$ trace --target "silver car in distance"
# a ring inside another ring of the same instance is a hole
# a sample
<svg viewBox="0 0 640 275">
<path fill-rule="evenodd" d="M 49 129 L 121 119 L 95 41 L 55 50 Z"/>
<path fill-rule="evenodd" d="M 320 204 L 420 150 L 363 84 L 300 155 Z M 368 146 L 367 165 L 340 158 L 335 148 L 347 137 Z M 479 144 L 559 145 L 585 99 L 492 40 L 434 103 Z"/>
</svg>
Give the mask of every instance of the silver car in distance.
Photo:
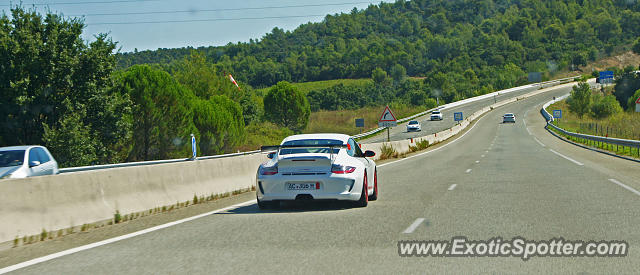
<svg viewBox="0 0 640 275">
<path fill-rule="evenodd" d="M 359 144 L 350 136 L 342 134 L 303 134 L 290 136 L 284 139 L 280 145 L 262 147 L 262 152 L 268 152 L 269 161 L 260 165 L 257 172 L 256 193 L 259 208 L 263 209 L 278 206 L 280 201 L 295 200 L 333 200 L 352 201 L 355 206 L 364 207 L 371 201 L 376 200 L 378 195 L 378 189 L 376 165 L 370 158 L 376 154 L 372 151 L 362 152 Z"/>
<path fill-rule="evenodd" d="M 517 122 L 515 120 L 515 115 L 512 113 L 507 113 L 503 115 L 503 123 L 509 123 L 507 122 L 513 123 Z"/>
<path fill-rule="evenodd" d="M 53 175 L 58 173 L 58 164 L 49 151 L 44 146 L 14 146 L 10 147 L 4 147 L 0 148 L 0 179 L 11 178 L 21 178 L 44 175 Z"/>
</svg>

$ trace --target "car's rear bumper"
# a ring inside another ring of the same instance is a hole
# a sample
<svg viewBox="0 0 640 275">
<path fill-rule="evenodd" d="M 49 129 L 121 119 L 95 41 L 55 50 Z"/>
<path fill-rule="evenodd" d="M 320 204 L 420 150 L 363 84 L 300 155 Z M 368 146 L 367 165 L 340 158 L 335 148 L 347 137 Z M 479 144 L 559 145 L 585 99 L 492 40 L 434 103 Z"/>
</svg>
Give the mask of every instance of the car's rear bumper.
<svg viewBox="0 0 640 275">
<path fill-rule="evenodd" d="M 294 200 L 301 195 L 310 195 L 313 199 L 324 200 L 359 200 L 362 189 L 362 181 L 358 179 L 356 173 L 344 175 L 329 173 L 324 175 L 297 175 L 285 176 L 279 175 L 258 177 L 256 191 L 258 199 L 262 201 L 289 200 Z M 287 190 L 287 183 L 313 183 L 319 185 L 318 189 L 306 190 Z"/>
</svg>

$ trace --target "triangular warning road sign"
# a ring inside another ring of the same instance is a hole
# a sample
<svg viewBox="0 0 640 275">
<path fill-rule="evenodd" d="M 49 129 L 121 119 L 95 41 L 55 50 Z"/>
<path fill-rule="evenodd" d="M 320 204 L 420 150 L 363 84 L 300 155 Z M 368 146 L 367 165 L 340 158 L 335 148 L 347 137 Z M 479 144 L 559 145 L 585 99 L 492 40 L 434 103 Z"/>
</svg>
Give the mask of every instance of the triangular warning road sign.
<svg viewBox="0 0 640 275">
<path fill-rule="evenodd" d="M 381 116 L 379 120 L 379 122 L 386 122 L 393 121 L 397 121 L 397 120 L 393 114 L 388 106 L 386 106 L 384 111 L 383 111 Z"/>
<path fill-rule="evenodd" d="M 635 102 L 636 104 L 640 104 L 640 96 Z"/>
</svg>

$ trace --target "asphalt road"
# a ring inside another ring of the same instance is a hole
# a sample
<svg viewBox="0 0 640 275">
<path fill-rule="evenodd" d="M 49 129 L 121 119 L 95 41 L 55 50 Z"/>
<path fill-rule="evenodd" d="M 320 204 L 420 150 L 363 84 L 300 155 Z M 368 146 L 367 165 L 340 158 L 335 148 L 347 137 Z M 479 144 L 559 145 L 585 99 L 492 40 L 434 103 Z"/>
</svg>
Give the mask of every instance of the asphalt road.
<svg viewBox="0 0 640 275">
<path fill-rule="evenodd" d="M 543 129 L 544 122 L 539 112 L 540 104 L 569 91 L 564 89 L 536 96 L 498 108 L 484 116 L 465 135 L 443 147 L 379 166 L 379 199 L 365 208 L 350 208 L 340 204 L 289 205 L 274 211 L 260 211 L 254 203 L 128 239 L 62 257 L 21 269 L 20 274 L 88 274 L 267 273 L 475 273 L 612 274 L 637 274 L 640 267 L 640 195 L 618 185 L 610 179 L 640 191 L 640 164 L 579 148 L 554 137 Z M 455 236 L 465 236 L 470 239 L 483 240 L 498 237 L 506 239 L 518 236 L 534 240 L 546 240 L 559 237 L 569 240 L 624 240 L 630 244 L 628 256 L 611 258 L 569 257 L 540 257 L 525 261 L 514 257 L 482 258 L 460 257 L 399 257 L 397 243 L 401 240 L 449 240 Z M 501 114 L 514 112 L 519 120 L 514 124 L 501 124 Z"/>
<path fill-rule="evenodd" d="M 406 127 L 408 122 L 402 123 L 395 127 L 390 128 L 389 137 L 391 141 L 402 140 L 424 136 L 445 130 L 450 128 L 456 124 L 454 120 L 454 112 L 462 112 L 464 119 L 482 108 L 492 104 L 496 101 L 500 101 L 515 97 L 520 96 L 538 89 L 538 87 L 532 87 L 498 95 L 498 96 L 480 100 L 451 108 L 446 108 L 442 110 L 443 117 L 443 121 L 430 121 L 430 114 L 414 119 L 420 122 L 422 131 L 416 132 L 417 131 L 408 132 Z M 374 143 L 387 141 L 387 135 L 386 130 L 375 136 L 362 140 L 361 143 Z"/>
</svg>

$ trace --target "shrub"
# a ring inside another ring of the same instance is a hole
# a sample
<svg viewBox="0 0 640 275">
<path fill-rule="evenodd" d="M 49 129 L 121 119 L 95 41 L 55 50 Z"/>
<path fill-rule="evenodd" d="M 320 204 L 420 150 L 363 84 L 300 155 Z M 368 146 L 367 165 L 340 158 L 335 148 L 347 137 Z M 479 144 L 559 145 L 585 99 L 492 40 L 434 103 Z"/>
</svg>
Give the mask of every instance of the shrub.
<svg viewBox="0 0 640 275">
<path fill-rule="evenodd" d="M 383 143 L 381 147 L 381 151 L 379 159 L 381 160 L 388 159 L 393 157 L 397 157 L 398 155 L 397 151 L 393 147 L 390 143 Z"/>
<path fill-rule="evenodd" d="M 120 223 L 122 218 L 121 215 L 117 209 L 116 212 L 114 215 L 114 223 Z"/>
<path fill-rule="evenodd" d="M 622 112 L 622 108 L 616 99 L 613 95 L 609 95 L 605 96 L 596 96 L 594 102 L 591 107 L 592 112 L 594 117 L 600 119 L 608 117 L 611 115 L 616 114 Z"/>
<path fill-rule="evenodd" d="M 48 234 L 46 230 L 43 228 L 41 233 L 40 236 L 40 241 L 44 241 L 47 237 Z"/>
</svg>

